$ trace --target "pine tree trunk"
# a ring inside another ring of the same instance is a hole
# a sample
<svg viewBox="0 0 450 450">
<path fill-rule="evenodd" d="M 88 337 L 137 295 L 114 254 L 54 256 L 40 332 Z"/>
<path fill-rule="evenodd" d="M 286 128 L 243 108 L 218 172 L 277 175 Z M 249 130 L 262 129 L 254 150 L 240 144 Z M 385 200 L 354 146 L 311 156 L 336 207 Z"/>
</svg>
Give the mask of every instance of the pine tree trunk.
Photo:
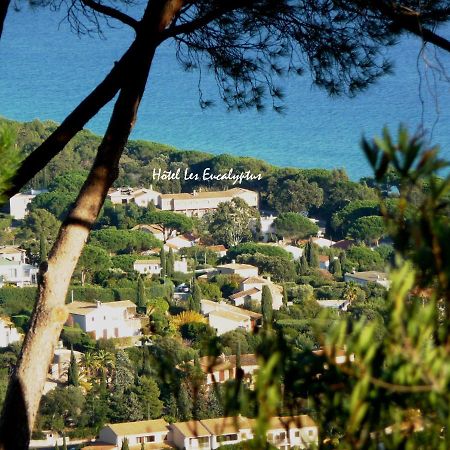
<svg viewBox="0 0 450 450">
<path fill-rule="evenodd" d="M 138 107 L 144 91 L 154 53 L 159 44 L 158 33 L 166 28 L 183 4 L 182 0 L 160 0 L 150 2 L 144 15 L 136 40 L 137 44 L 127 72 L 128 76 L 116 102 L 107 130 L 98 150 L 96 159 L 72 209 L 61 227 L 57 238 L 49 256 L 48 262 L 41 265 L 40 272 L 41 281 L 29 331 L 26 336 L 16 370 L 10 380 L 0 423 L 0 450 L 27 450 L 38 409 L 50 362 L 61 331 L 68 315 L 65 300 L 71 278 L 92 226 L 98 215 L 108 191 L 118 174 L 118 166 L 120 158 L 136 119 Z"/>
</svg>

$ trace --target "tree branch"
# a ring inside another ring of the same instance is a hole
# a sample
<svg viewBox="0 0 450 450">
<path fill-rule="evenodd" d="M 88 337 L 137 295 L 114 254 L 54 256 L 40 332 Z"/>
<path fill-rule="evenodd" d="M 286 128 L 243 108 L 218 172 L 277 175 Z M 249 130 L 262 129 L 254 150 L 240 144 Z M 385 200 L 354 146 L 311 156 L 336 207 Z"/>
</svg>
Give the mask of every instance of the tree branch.
<svg viewBox="0 0 450 450">
<path fill-rule="evenodd" d="M 429 42 L 450 53 L 450 41 L 428 29 L 422 25 L 422 17 L 420 13 L 404 7 L 402 5 L 390 4 L 389 5 L 383 2 L 373 4 L 383 15 L 391 20 L 399 28 L 407 31 L 421 38 L 425 42 Z"/>
<path fill-rule="evenodd" d="M 71 211 L 61 227 L 58 236 L 50 253 L 48 263 L 41 264 L 40 273 L 41 282 L 38 291 L 38 295 L 29 328 L 22 349 L 17 368 L 10 380 L 3 408 L 0 426 L 0 450 L 28 450 L 29 443 L 47 374 L 49 364 L 53 355 L 55 346 L 67 317 L 65 301 L 71 277 L 87 239 L 92 225 L 95 221 L 104 202 L 109 188 L 117 177 L 120 158 L 135 122 L 140 101 L 144 92 L 147 79 L 156 48 L 160 43 L 159 32 L 165 28 L 182 5 L 182 0 L 157 0 L 149 2 L 136 38 L 135 45 L 128 61 L 127 72 L 128 76 L 120 90 L 106 133 L 98 149 L 96 159 Z"/>
<path fill-rule="evenodd" d="M 4 25 L 4 21 L 5 21 L 8 9 L 10 2 L 10 0 L 0 0 L 0 38 L 1 38 L 3 30 Z"/>
<path fill-rule="evenodd" d="M 81 0 L 84 5 L 92 9 L 97 12 L 115 19 L 131 27 L 136 30 L 139 25 L 139 21 L 128 15 L 116 9 L 100 3 L 93 0 Z"/>
</svg>

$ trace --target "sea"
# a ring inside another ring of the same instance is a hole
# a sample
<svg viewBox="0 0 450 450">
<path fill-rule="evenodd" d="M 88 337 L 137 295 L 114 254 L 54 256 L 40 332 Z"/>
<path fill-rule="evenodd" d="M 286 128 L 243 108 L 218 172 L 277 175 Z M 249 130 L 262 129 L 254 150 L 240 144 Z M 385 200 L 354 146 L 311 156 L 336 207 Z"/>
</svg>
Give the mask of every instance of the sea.
<svg viewBox="0 0 450 450">
<path fill-rule="evenodd" d="M 201 86 L 203 97 L 214 101 L 215 105 L 204 110 L 199 106 L 199 71 L 185 72 L 178 62 L 173 42 L 164 44 L 157 51 L 132 138 L 160 142 L 183 149 L 255 157 L 279 166 L 306 168 L 344 168 L 353 180 L 372 174 L 360 147 L 362 137 L 371 138 L 380 135 L 385 125 L 395 134 L 400 124 L 405 124 L 412 133 L 421 132 L 429 145 L 439 144 L 443 158 L 450 159 L 450 55 L 429 46 L 423 48 L 418 38 L 403 36 L 397 45 L 386 50 L 386 55 L 393 63 L 393 73 L 380 79 L 366 91 L 355 97 L 332 97 L 313 85 L 308 71 L 302 76 L 289 75 L 280 81 L 285 94 L 283 115 L 269 108 L 262 113 L 251 110 L 229 112 L 219 98 L 214 77 L 204 67 L 201 73 Z M 132 41 L 133 33 L 124 26 L 113 22 L 103 27 L 103 35 L 79 35 L 72 31 L 62 11 L 52 11 L 46 8 L 28 6 L 28 2 L 17 2 L 19 10 L 10 9 L 0 44 L 0 116 L 20 121 L 29 121 L 34 119 L 60 121 L 102 80 Z M 112 102 L 85 126 L 97 134 L 104 133 L 112 107 Z M 440 31 L 450 36 L 450 27 Z"/>
</svg>

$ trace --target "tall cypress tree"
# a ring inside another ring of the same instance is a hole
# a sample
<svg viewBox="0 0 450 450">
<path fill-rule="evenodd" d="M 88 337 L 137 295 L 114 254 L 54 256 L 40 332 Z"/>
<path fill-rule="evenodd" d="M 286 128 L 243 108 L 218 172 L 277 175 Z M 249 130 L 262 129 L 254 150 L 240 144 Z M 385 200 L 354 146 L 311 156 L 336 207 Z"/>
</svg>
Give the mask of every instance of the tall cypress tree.
<svg viewBox="0 0 450 450">
<path fill-rule="evenodd" d="M 164 247 L 161 248 L 160 257 L 160 261 L 161 269 L 160 276 L 163 277 L 166 275 L 166 267 L 167 263 L 166 260 L 166 256 L 165 252 Z"/>
<path fill-rule="evenodd" d="M 283 300 L 283 306 L 286 307 L 288 306 L 288 301 L 287 288 L 285 283 L 283 283 L 283 297 L 282 302 Z"/>
<path fill-rule="evenodd" d="M 47 241 L 43 233 L 40 234 L 39 243 L 39 261 L 42 262 L 47 260 L 47 256 L 48 252 L 47 247 Z"/>
<path fill-rule="evenodd" d="M 138 308 L 142 311 L 146 308 L 147 301 L 146 303 L 145 287 L 144 282 L 141 276 L 139 274 L 138 278 L 137 287 L 137 293 L 136 298 Z"/>
<path fill-rule="evenodd" d="M 60 450 L 67 450 L 66 437 L 64 433 L 63 438 L 63 442 L 62 449 Z"/>
<path fill-rule="evenodd" d="M 192 305 L 192 310 L 198 312 L 202 311 L 201 310 L 201 295 L 202 297 L 201 289 L 199 285 L 196 280 L 194 280 L 192 288 L 192 300 L 193 298 Z"/>
<path fill-rule="evenodd" d="M 273 300 L 271 292 L 268 286 L 264 285 L 262 290 L 262 294 L 261 307 L 263 318 L 263 326 L 266 328 L 272 326 L 273 316 Z"/>
<path fill-rule="evenodd" d="M 309 267 L 314 268 L 320 267 L 319 266 L 319 257 L 318 252 L 316 246 L 311 242 L 313 241 L 308 241 L 308 242 L 305 247 L 305 251 L 304 253 L 306 257 Z"/>
<path fill-rule="evenodd" d="M 78 387 L 79 385 L 79 375 L 78 364 L 76 359 L 72 347 L 70 361 L 68 371 L 68 385 Z"/>
<path fill-rule="evenodd" d="M 174 265 L 175 261 L 174 254 L 172 248 L 170 248 L 169 251 L 168 256 L 166 260 L 166 275 L 170 277 L 172 277 L 174 273 Z"/>
<path fill-rule="evenodd" d="M 122 443 L 121 450 L 129 450 L 129 447 L 128 438 L 124 438 Z"/>
</svg>

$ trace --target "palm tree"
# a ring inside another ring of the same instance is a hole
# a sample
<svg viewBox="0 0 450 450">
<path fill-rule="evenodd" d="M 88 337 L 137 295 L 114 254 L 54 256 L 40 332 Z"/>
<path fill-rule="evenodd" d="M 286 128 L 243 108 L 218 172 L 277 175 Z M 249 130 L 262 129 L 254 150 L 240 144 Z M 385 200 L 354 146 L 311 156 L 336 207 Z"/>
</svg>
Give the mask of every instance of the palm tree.
<svg viewBox="0 0 450 450">
<path fill-rule="evenodd" d="M 94 356 L 95 361 L 96 359 L 98 374 L 101 376 L 105 375 L 111 376 L 112 372 L 115 367 L 115 358 L 112 353 L 102 349 L 100 349 Z"/>
<path fill-rule="evenodd" d="M 91 352 L 87 352 L 83 355 L 81 363 L 83 371 L 85 375 L 88 379 L 96 376 L 99 368 L 99 364 L 95 354 Z"/>
</svg>

